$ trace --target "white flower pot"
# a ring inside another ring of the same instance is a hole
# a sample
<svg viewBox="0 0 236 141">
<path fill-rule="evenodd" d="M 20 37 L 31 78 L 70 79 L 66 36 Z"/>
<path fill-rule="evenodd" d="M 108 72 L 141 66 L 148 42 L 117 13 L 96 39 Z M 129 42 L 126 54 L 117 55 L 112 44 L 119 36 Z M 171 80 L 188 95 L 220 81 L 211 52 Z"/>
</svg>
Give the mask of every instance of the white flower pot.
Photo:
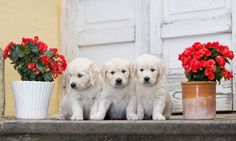
<svg viewBox="0 0 236 141">
<path fill-rule="evenodd" d="M 46 119 L 49 104 L 54 85 L 54 83 L 50 82 L 30 81 L 12 81 L 11 84 L 15 101 L 16 113 L 16 118 L 23 119 Z"/>
</svg>

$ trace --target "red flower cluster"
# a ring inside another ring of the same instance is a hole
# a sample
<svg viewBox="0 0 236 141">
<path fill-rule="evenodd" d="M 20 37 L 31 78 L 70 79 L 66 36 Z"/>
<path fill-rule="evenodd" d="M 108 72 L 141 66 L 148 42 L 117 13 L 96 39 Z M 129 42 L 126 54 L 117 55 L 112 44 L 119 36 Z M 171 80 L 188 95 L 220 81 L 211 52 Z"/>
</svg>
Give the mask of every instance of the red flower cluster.
<svg viewBox="0 0 236 141">
<path fill-rule="evenodd" d="M 6 47 L 3 53 L 3 58 L 6 59 L 9 55 L 10 53 L 11 55 L 11 47 L 15 45 L 13 42 L 10 42 Z"/>
<path fill-rule="evenodd" d="M 52 81 L 65 71 L 67 65 L 65 57 L 63 55 L 56 53 L 59 51 L 55 48 L 50 48 L 49 50 L 47 44 L 41 41 L 39 41 L 39 37 L 35 36 L 32 40 L 32 38 L 22 38 L 22 40 L 21 44 L 16 44 L 12 42 L 9 43 L 6 47 L 3 54 L 4 58 L 4 59 L 9 58 L 12 62 L 13 65 L 14 63 L 14 68 L 20 73 L 22 80 L 37 81 Z"/>
<path fill-rule="evenodd" d="M 234 57 L 234 55 L 233 51 L 229 50 L 228 46 L 225 46 L 218 43 L 220 42 L 211 42 L 205 43 L 195 42 L 192 46 L 185 49 L 183 53 L 179 54 L 179 58 L 178 58 L 182 63 L 182 65 L 185 71 L 185 74 L 189 81 L 210 81 L 220 81 L 223 76 L 227 81 L 233 77 L 232 73 L 228 71 L 225 67 L 226 63 L 230 63 L 228 59 L 232 60 Z"/>
</svg>

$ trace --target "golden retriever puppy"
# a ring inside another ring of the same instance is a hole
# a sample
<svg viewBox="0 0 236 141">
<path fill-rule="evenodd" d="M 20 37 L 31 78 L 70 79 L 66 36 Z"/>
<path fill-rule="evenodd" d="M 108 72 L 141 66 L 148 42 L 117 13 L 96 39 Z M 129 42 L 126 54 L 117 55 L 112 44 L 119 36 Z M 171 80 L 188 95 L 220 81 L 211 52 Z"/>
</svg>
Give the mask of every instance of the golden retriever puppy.
<svg viewBox="0 0 236 141">
<path fill-rule="evenodd" d="M 133 68 L 129 61 L 122 59 L 116 58 L 106 62 L 104 63 L 101 73 L 103 78 L 103 82 L 102 91 L 101 95 L 99 96 L 97 113 L 93 114 L 91 114 L 91 119 L 94 120 L 103 120 L 105 117 L 109 119 L 120 119 L 137 120 L 138 118 L 135 112 L 136 112 L 137 101 L 135 91 L 135 83 L 133 82 L 132 69 Z"/>
<path fill-rule="evenodd" d="M 97 97 L 101 91 L 101 90 L 102 79 L 100 75 L 100 71 L 93 61 L 90 60 L 85 58 L 78 58 L 74 60 L 69 64 L 68 74 L 69 72 L 69 80 L 70 90 L 68 94 L 64 96 L 61 102 L 60 109 L 60 114 L 58 118 L 59 119 L 65 119 L 78 120 L 89 119 L 90 112 L 96 112 L 96 103 Z"/>
<path fill-rule="evenodd" d="M 144 54 L 136 59 L 135 67 L 136 69 L 135 73 L 137 74 L 135 75 L 136 81 L 136 91 L 138 99 L 138 101 L 137 114 L 139 119 L 144 119 L 163 120 L 170 119 L 170 118 L 172 111 L 172 100 L 170 95 L 168 91 L 166 79 L 165 74 L 165 67 L 162 60 L 161 59 L 157 57 L 152 55 Z"/>
</svg>

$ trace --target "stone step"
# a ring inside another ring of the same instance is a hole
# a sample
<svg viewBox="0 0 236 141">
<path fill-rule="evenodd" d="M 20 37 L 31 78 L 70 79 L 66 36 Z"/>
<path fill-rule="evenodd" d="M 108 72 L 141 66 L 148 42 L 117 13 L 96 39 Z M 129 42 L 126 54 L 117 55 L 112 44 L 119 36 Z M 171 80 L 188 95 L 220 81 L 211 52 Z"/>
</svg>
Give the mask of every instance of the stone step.
<svg viewBox="0 0 236 141">
<path fill-rule="evenodd" d="M 212 140 L 223 141 L 236 141 L 236 116 L 231 116 L 231 118 L 218 118 L 214 120 L 187 120 L 177 119 L 165 121 L 153 121 L 149 120 L 135 121 L 108 120 L 104 121 L 69 121 L 47 120 L 28 120 L 6 119 L 1 119 L 0 137 L 0 141 L 68 141 L 136 141 L 152 141 L 156 140 L 173 141 L 208 141 Z"/>
</svg>

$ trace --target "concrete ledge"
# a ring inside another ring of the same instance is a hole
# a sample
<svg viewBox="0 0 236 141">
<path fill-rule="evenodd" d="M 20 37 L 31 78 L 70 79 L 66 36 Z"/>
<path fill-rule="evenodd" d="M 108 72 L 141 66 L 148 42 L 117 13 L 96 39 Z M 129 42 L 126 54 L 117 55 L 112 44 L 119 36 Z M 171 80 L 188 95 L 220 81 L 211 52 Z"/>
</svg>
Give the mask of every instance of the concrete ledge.
<svg viewBox="0 0 236 141">
<path fill-rule="evenodd" d="M 190 120 L 184 121 L 180 120 L 164 121 L 67 121 L 45 120 L 4 120 L 1 125 L 1 130 L 0 134 L 20 134 L 24 133 L 35 134 L 106 134 L 113 135 L 120 134 L 125 135 L 136 134 L 149 135 L 153 134 L 158 135 L 169 134 L 182 135 L 180 134 L 191 135 L 202 135 L 207 134 L 207 135 L 211 134 L 213 135 L 217 134 L 228 135 L 233 134 L 231 135 L 236 135 L 236 120 L 224 121 L 215 120 L 211 121 L 207 120 L 201 121 L 188 121 Z"/>
<path fill-rule="evenodd" d="M 9 141 L 13 140 L 16 141 L 26 141 L 31 140 L 35 141 L 42 140 L 50 141 L 54 140 L 61 141 L 72 140 L 70 141 L 79 140 L 92 141 L 90 140 L 102 141 L 106 140 L 113 141 L 127 140 L 131 141 L 133 140 L 138 141 L 145 140 L 149 141 L 156 140 L 164 140 L 171 141 L 175 140 L 188 141 L 192 140 L 196 141 L 219 140 L 236 141 L 236 116 L 235 119 L 231 118 L 223 119 L 219 118 L 215 120 L 183 120 L 179 119 L 166 121 L 68 121 L 46 120 L 18 120 L 14 119 L 10 120 L 2 120 L 0 126 L 0 140 Z"/>
</svg>

